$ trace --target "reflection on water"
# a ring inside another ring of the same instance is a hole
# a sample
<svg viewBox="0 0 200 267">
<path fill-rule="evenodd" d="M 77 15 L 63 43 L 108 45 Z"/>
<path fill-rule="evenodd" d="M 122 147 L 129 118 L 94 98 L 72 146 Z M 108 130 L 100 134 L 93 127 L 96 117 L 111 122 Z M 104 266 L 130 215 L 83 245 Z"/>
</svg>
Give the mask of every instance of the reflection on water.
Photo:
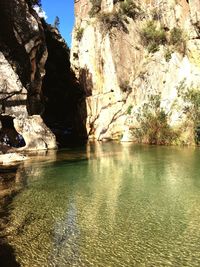
<svg viewBox="0 0 200 267">
<path fill-rule="evenodd" d="M 192 148 L 183 148 L 125 145 L 109 143 L 102 144 L 88 145 L 85 149 L 73 151 L 67 150 L 36 158 L 22 164 L 18 169 L 18 179 L 23 182 L 24 187 L 9 206 L 10 212 L 10 219 L 5 231 L 9 243 L 15 250 L 17 261 L 23 266 L 77 266 L 94 267 L 151 266 L 200 266 L 200 173 L 199 166 L 200 150 Z"/>
</svg>

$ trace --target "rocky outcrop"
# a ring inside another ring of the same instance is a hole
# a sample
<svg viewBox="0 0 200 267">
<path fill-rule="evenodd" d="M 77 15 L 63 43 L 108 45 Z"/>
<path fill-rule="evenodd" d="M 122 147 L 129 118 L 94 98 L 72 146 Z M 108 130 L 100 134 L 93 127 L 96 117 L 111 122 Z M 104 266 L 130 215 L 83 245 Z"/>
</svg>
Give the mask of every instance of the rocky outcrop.
<svg viewBox="0 0 200 267">
<path fill-rule="evenodd" d="M 47 132 L 46 124 L 54 131 L 57 136 L 57 141 L 61 143 L 69 137 L 62 134 L 70 128 L 70 132 L 73 137 L 79 139 L 87 137 L 84 123 L 86 114 L 84 110 L 85 97 L 83 92 L 70 68 L 69 55 L 69 49 L 62 38 L 57 29 L 47 25 L 43 18 L 39 17 L 32 4 L 38 1 L 20 0 L 0 1 L 0 23 L 5 26 L 0 28 L 0 114 L 14 118 L 22 117 L 26 122 L 27 128 L 33 130 L 32 115 L 39 115 L 43 118 L 44 122 L 40 123 L 40 127 L 44 127 L 44 132 Z M 38 143 L 38 139 L 32 142 L 31 148 L 35 144 L 35 149 L 39 149 Z M 46 140 L 41 147 L 55 147 L 55 141 L 53 145 L 46 145 Z M 31 139 L 37 135 L 30 133 Z M 30 147 L 30 141 L 26 149 Z M 1 137 L 3 132 L 0 132 Z M 62 140 L 59 139 L 62 135 Z"/>
<path fill-rule="evenodd" d="M 198 97 L 200 86 L 200 19 L 199 14 L 200 10 L 199 1 L 172 0 L 168 1 L 134 1 L 130 0 L 118 1 L 109 0 L 95 1 L 80 0 L 75 2 L 76 21 L 73 33 L 73 41 L 71 55 L 71 60 L 77 76 L 84 86 L 87 97 L 87 128 L 89 136 L 98 140 L 111 139 L 120 139 L 124 141 L 134 140 L 144 142 L 151 142 L 149 135 L 159 135 L 160 128 L 159 124 L 164 122 L 171 135 L 171 130 L 176 138 L 169 138 L 168 133 L 162 133 L 169 139 L 166 143 L 173 143 L 194 144 L 194 137 L 199 118 L 192 116 L 199 112 L 199 108 L 194 111 L 195 101 Z M 162 139 L 157 142 L 154 137 L 152 143 L 164 143 Z M 157 98 L 159 105 L 155 105 L 155 98 Z M 155 130 L 149 133 L 150 128 Z M 192 99 L 191 95 L 197 95 Z"/>
<path fill-rule="evenodd" d="M 34 115 L 24 119 L 24 118 L 21 117 L 17 118 L 14 119 L 14 126 L 17 132 L 23 136 L 25 143 L 25 147 L 23 147 L 23 150 L 38 150 L 49 149 L 53 149 L 57 148 L 56 140 L 55 136 L 49 129 L 45 124 L 42 119 L 39 115 Z"/>
</svg>

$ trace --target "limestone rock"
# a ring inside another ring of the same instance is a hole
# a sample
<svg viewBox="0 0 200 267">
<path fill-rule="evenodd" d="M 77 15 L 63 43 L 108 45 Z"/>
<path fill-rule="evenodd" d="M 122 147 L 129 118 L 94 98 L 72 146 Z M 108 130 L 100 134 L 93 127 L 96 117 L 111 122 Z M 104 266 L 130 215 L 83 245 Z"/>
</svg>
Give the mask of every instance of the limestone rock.
<svg viewBox="0 0 200 267">
<path fill-rule="evenodd" d="M 85 94 L 71 69 L 69 58 L 69 49 L 64 40 L 61 36 L 58 29 L 47 24 L 44 19 L 38 15 L 33 5 L 33 1 L 25 0 L 12 0 L 10 1 L 0 1 L 0 25 L 4 25 L 0 29 L 0 113 L 9 116 L 13 116 L 17 119 L 20 116 L 25 117 L 35 115 L 41 115 L 46 125 L 57 132 L 65 132 L 71 129 L 73 139 L 84 139 L 87 135 L 85 127 L 86 115 Z M 36 148 L 55 147 L 50 141 L 40 142 L 38 138 L 35 142 Z M 59 137 L 65 144 L 65 136 L 61 138 L 57 135 L 60 144 Z M 33 139 L 31 145 L 33 150 L 34 143 Z"/>
<path fill-rule="evenodd" d="M 7 165 L 11 164 L 15 162 L 23 161 L 27 159 L 28 159 L 28 157 L 22 154 L 16 153 L 9 153 L 1 155 L 0 156 L 0 164 Z"/>
<path fill-rule="evenodd" d="M 26 118 L 19 117 L 14 119 L 14 126 L 17 132 L 21 134 L 22 135 L 24 139 L 26 144 L 25 147 L 21 148 L 23 150 L 36 150 L 53 149 L 57 148 L 56 140 L 55 136 L 49 129 L 45 124 L 42 119 L 39 115 L 34 115 Z"/>
<path fill-rule="evenodd" d="M 87 128 L 89 137 L 99 140 L 120 138 L 123 136 L 122 140 L 132 140 L 131 134 L 132 128 L 139 128 L 136 118 L 144 105 L 150 105 L 150 98 L 154 95 L 160 95 L 161 107 L 168 116 L 168 123 L 173 129 L 180 127 L 182 131 L 187 131 L 187 127 L 182 126 L 187 120 L 184 115 L 185 105 L 183 98 L 180 97 L 178 92 L 182 83 L 183 91 L 191 88 L 200 89 L 200 66 L 199 62 L 200 48 L 199 40 L 200 36 L 199 26 L 199 1 L 170 0 L 152 1 L 133 1 L 140 7 L 140 14 L 132 20 L 128 15 L 120 25 L 118 20 L 115 21 L 115 17 L 120 7 L 120 1 L 117 1 L 101 0 L 101 9 L 98 14 L 90 16 L 91 3 L 84 0 L 80 0 L 75 3 L 75 10 L 76 20 L 74 29 L 71 56 L 72 64 L 77 76 L 84 86 L 87 97 Z M 159 45 L 158 49 L 153 53 L 148 51 L 147 47 L 142 43 L 141 33 L 148 21 L 153 21 L 158 28 L 162 26 L 165 32 L 167 40 L 166 44 Z M 185 39 L 185 45 L 178 48 L 170 43 L 170 35 L 174 28 L 178 29 L 182 32 Z M 82 34 L 81 38 L 77 38 L 77 32 L 81 29 Z M 189 143 L 186 139 L 184 143 Z"/>
</svg>

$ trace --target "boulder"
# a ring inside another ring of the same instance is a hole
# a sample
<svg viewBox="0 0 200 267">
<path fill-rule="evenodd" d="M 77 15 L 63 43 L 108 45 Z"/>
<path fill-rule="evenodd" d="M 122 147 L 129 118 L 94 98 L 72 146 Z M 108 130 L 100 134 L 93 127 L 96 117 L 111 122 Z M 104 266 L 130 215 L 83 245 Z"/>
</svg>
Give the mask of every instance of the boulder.
<svg viewBox="0 0 200 267">
<path fill-rule="evenodd" d="M 17 132 L 21 135 L 22 135 L 26 144 L 25 147 L 20 148 L 17 150 L 36 150 L 57 149 L 56 138 L 55 136 L 45 124 L 40 116 L 41 115 L 32 115 L 34 116 L 23 117 L 19 117 L 14 119 L 14 126 Z"/>
</svg>

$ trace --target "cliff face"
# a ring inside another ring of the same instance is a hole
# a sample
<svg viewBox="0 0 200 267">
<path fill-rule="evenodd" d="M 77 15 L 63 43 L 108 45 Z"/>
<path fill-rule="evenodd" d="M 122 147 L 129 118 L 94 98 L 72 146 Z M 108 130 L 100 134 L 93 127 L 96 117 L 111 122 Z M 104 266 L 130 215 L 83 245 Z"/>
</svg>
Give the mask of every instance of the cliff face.
<svg viewBox="0 0 200 267">
<path fill-rule="evenodd" d="M 140 1 L 125 0 L 121 1 L 106 0 L 98 1 L 91 1 L 81 0 L 75 2 L 76 22 L 73 33 L 73 42 L 71 54 L 71 59 L 75 72 L 85 89 L 87 97 L 87 110 L 88 114 L 87 127 L 90 137 L 100 140 L 120 138 L 125 141 L 132 140 L 151 143 L 171 143 L 178 142 L 186 144 L 191 144 L 195 142 L 199 119 L 199 104 L 200 74 L 200 4 L 199 0 L 191 1 L 180 0 Z M 161 128 L 166 130 L 160 132 Z"/>
<path fill-rule="evenodd" d="M 2 26 L 0 29 L 0 115 L 4 116 L 3 121 L 0 119 L 3 125 L 3 129 L 0 134 L 1 142 L 5 137 L 5 132 L 8 136 L 7 126 L 9 125 L 5 121 L 8 116 L 11 116 L 17 120 L 19 116 L 24 117 L 35 115 L 40 115 L 48 126 L 53 128 L 58 138 L 59 142 L 63 143 L 66 136 L 63 137 L 63 132 L 70 128 L 70 133 L 78 138 L 85 137 L 84 121 L 85 117 L 84 108 L 84 93 L 76 80 L 74 73 L 70 70 L 69 49 L 60 35 L 57 29 L 53 28 L 45 23 L 44 19 L 40 18 L 31 4 L 32 1 L 18 0 L 10 0 L 8 1 L 0 1 L 0 22 Z M 33 123 L 37 124 L 41 120 L 37 120 Z M 32 120 L 28 119 L 25 124 Z M 13 128 L 10 132 L 14 133 Z"/>
</svg>

